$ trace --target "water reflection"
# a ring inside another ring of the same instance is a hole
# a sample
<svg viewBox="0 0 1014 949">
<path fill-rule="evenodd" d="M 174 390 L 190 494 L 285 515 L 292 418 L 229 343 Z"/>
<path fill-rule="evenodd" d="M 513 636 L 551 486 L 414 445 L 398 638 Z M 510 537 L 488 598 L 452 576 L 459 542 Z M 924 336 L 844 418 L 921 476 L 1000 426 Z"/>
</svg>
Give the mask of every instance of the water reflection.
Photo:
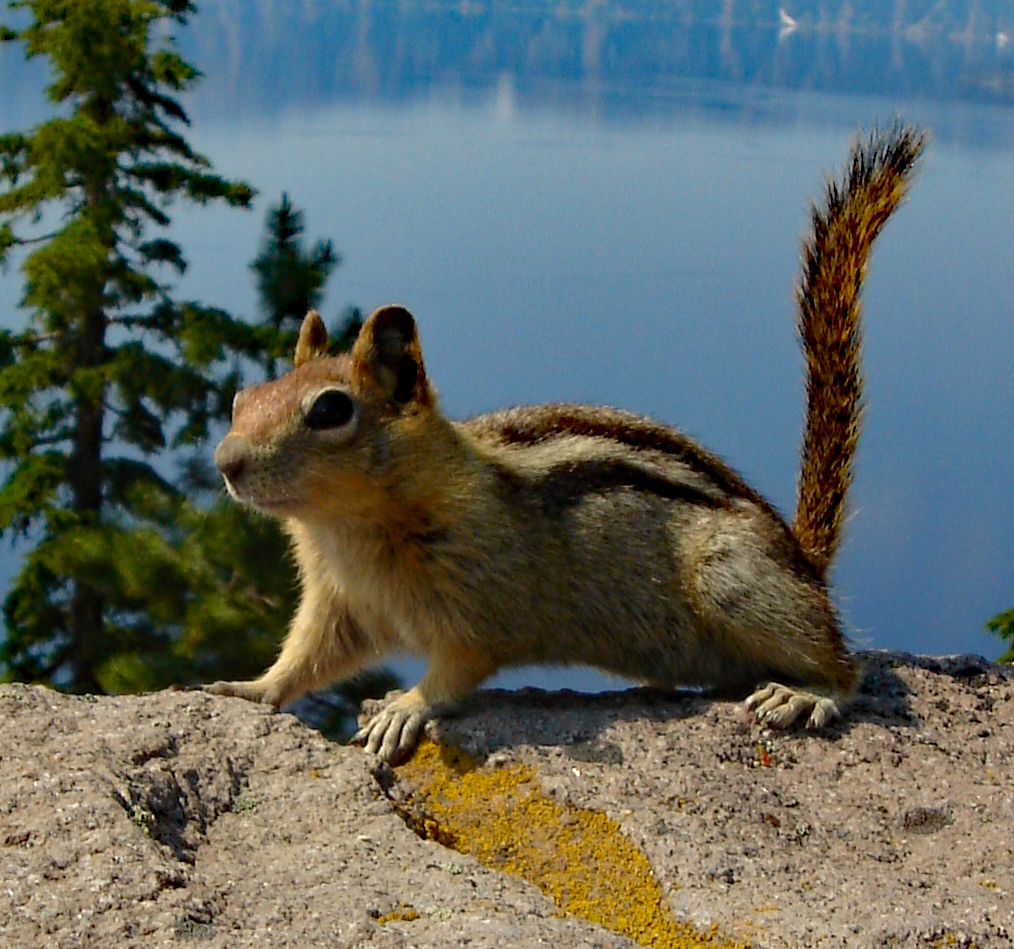
<svg viewBox="0 0 1014 949">
<path fill-rule="evenodd" d="M 673 0 L 664 4 L 651 0 L 525 0 L 510 4 L 494 0 L 305 0 L 301 3 L 251 3 L 246 0 L 207 0 L 180 45 L 205 70 L 201 101 L 206 116 L 262 115 L 336 100 L 405 103 L 439 94 L 466 103 L 487 95 L 507 81 L 520 108 L 558 104 L 626 123 L 647 116 L 665 116 L 689 107 L 780 120 L 770 113 L 768 89 L 1001 104 L 1014 104 L 1014 17 L 1006 0 L 955 0 L 947 5 L 893 0 L 818 3 L 814 0 Z M 18 51 L 0 48 L 0 118 L 24 125 L 24 104 L 37 104 L 38 70 L 23 70 Z M 963 129 L 964 133 L 989 138 L 996 132 L 987 125 Z"/>
<path fill-rule="evenodd" d="M 721 83 L 738 87 L 999 103 L 1014 103 L 1014 46 L 1006 39 L 1014 21 L 1000 0 L 942 4 L 786 2 L 743 0 L 656 3 L 652 0 L 558 3 L 541 0 L 507 4 L 493 0 L 394 3 L 383 0 L 351 0 L 343 3 L 253 4 L 239 0 L 205 4 L 201 29 L 190 32 L 184 45 L 209 71 L 205 100 L 255 113 L 337 99 L 401 102 L 442 94 L 469 98 L 491 91 L 508 76 L 520 107 L 562 103 L 626 122 L 645 115 L 664 115 L 699 101 L 705 84 L 719 107 L 754 111 L 758 104 L 747 97 L 722 97 Z"/>
</svg>

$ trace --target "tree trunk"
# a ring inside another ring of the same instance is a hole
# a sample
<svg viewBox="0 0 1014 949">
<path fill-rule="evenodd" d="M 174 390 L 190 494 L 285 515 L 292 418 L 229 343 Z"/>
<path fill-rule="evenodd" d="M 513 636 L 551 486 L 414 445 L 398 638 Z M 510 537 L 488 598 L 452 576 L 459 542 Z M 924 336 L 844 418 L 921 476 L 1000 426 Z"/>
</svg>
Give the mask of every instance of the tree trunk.
<svg viewBox="0 0 1014 949">
<path fill-rule="evenodd" d="M 104 387 L 97 393 L 84 393 L 79 395 L 75 409 L 75 427 L 69 474 L 74 510 L 79 516 L 79 523 L 97 527 L 102 514 L 102 434 L 104 411 Z M 93 692 L 101 690 L 96 677 L 96 670 L 104 652 L 104 600 L 102 594 L 86 581 L 74 577 L 68 622 L 70 640 L 72 686 L 76 691 Z M 107 317 L 100 307 L 96 307 L 84 318 L 78 347 L 77 362 L 78 367 L 93 367 L 101 363 Z"/>
<path fill-rule="evenodd" d="M 100 527 L 103 511 L 102 456 L 106 385 L 94 389 L 90 386 L 76 396 L 74 432 L 69 474 L 73 508 L 81 525 L 93 528 Z M 96 673 L 103 656 L 109 652 L 104 621 L 105 602 L 102 592 L 77 575 L 73 580 L 67 628 L 70 638 L 71 687 L 76 691 L 101 692 Z M 104 347 L 107 324 L 106 295 L 110 272 L 99 267 L 85 284 L 81 297 L 81 312 L 74 363 L 76 369 L 96 369 L 102 366 L 105 356 Z M 107 261 L 114 258 L 118 240 L 111 218 L 110 196 L 115 184 L 116 160 L 101 161 L 86 172 L 84 213 L 97 225 Z M 103 96 L 93 96 L 82 109 L 100 128 L 108 125 L 115 112 L 112 102 Z"/>
</svg>

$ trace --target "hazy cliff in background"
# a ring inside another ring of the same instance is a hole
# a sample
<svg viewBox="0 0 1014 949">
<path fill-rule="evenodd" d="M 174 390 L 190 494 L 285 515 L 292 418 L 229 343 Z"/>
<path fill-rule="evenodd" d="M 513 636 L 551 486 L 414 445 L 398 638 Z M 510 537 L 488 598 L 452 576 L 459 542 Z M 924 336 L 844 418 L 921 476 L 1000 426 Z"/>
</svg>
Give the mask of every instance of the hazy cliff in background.
<svg viewBox="0 0 1014 949">
<path fill-rule="evenodd" d="M 1014 6 L 1007 0 L 727 0 L 614 0 L 608 2 L 531 0 L 508 5 L 489 0 L 397 4 L 391 0 L 305 0 L 297 5 L 279 0 L 203 0 L 195 26 L 181 39 L 184 50 L 206 72 L 201 94 L 205 115 L 243 101 L 251 112 L 271 112 L 290 103 L 358 99 L 398 101 L 440 92 L 484 95 L 507 80 L 519 105 L 558 101 L 602 110 L 667 112 L 686 83 L 717 80 L 735 86 L 1014 104 Z M 0 119 L 21 118 L 19 101 L 37 94 L 38 76 L 23 68 L 16 50 L 0 50 Z M 632 104 L 623 89 L 658 90 Z"/>
<path fill-rule="evenodd" d="M 205 5 L 201 29 L 188 38 L 189 50 L 208 72 L 207 93 L 232 101 L 238 87 L 254 108 L 270 108 L 290 100 L 373 99 L 397 101 L 447 89 L 456 94 L 480 93 L 509 80 L 519 105 L 559 100 L 601 109 L 667 111 L 672 108 L 671 91 L 688 82 L 717 80 L 738 86 L 1007 103 L 1014 102 L 1014 46 L 1004 38 L 1014 30 L 1012 5 L 997 0 L 962 0 L 944 5 L 931 0 L 842 0 L 786 0 L 784 17 L 776 0 L 618 0 L 608 3 L 553 4 L 543 0 L 507 5 L 488 0 L 425 4 L 355 1 L 340 3 L 308 0 L 294 10 L 287 4 L 222 0 Z M 623 89 L 658 89 L 632 104 Z"/>
</svg>

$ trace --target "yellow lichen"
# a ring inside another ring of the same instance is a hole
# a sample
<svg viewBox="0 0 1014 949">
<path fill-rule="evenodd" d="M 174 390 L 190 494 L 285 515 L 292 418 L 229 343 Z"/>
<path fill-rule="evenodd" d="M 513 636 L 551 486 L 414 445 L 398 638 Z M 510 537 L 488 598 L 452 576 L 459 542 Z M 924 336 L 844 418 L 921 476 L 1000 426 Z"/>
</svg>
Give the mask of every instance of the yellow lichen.
<svg viewBox="0 0 1014 949">
<path fill-rule="evenodd" d="M 952 933 L 946 933 L 935 938 L 930 944 L 933 949 L 946 949 L 958 945 L 959 939 Z M 978 949 L 979 944 L 974 940 L 964 941 L 966 940 L 959 940 L 970 949 Z"/>
<path fill-rule="evenodd" d="M 420 918 L 419 912 L 411 905 L 402 903 L 395 909 L 381 915 L 377 918 L 377 922 L 380 926 L 393 921 L 413 921 Z"/>
<path fill-rule="evenodd" d="M 617 823 L 599 812 L 557 803 L 540 791 L 533 767 L 519 765 L 482 769 L 459 748 L 423 743 L 398 775 L 414 788 L 412 802 L 416 830 L 463 853 L 472 854 L 489 867 L 518 875 L 537 886 L 565 911 L 659 949 L 700 949 L 734 945 L 720 938 L 714 930 L 703 934 L 674 918 L 644 854 L 622 833 Z"/>
</svg>

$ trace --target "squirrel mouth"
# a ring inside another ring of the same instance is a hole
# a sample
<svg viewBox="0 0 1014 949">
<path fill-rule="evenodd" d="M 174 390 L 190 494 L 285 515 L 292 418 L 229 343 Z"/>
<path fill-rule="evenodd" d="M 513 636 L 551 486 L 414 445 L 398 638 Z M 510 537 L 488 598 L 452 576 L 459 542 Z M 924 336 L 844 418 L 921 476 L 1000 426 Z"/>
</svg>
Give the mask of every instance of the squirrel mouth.
<svg viewBox="0 0 1014 949">
<path fill-rule="evenodd" d="M 267 513 L 277 513 L 291 508 L 293 502 L 288 498 L 264 495 L 260 497 L 254 493 L 240 491 L 229 477 L 222 477 L 227 490 L 233 499 L 245 505 Z"/>
</svg>

